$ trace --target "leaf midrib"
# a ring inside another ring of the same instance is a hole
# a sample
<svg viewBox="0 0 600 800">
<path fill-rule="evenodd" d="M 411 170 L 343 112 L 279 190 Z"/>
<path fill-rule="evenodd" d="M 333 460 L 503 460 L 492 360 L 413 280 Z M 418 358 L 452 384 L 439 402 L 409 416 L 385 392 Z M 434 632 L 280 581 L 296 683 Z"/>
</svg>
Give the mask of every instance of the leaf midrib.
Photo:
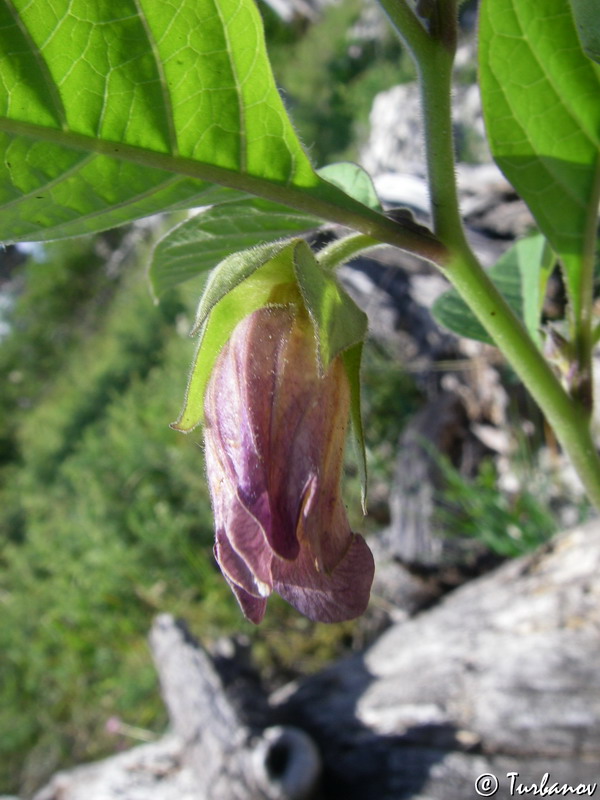
<svg viewBox="0 0 600 800">
<path fill-rule="evenodd" d="M 112 158 L 167 172 L 248 192 L 330 221 L 353 227 L 358 231 L 405 250 L 413 251 L 433 261 L 444 263 L 448 256 L 446 249 L 433 235 L 416 233 L 346 195 L 343 191 L 316 175 L 313 185 L 305 186 L 279 183 L 273 180 L 188 158 L 161 153 L 121 142 L 95 138 L 87 135 L 0 117 L 0 130 L 13 135 Z"/>
</svg>

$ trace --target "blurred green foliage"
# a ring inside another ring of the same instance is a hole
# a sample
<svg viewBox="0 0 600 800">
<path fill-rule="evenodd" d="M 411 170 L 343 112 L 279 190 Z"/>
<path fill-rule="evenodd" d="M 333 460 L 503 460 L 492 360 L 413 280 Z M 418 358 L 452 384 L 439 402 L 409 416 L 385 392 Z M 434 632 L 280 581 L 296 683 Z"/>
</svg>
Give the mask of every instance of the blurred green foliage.
<svg viewBox="0 0 600 800">
<path fill-rule="evenodd" d="M 157 307 L 152 304 L 145 275 L 149 244 L 138 241 L 135 256 L 126 257 L 116 273 L 107 269 L 97 252 L 106 241 L 77 240 L 45 247 L 45 261 L 30 260 L 14 281 L 21 288 L 10 316 L 11 332 L 0 344 L 0 371 L 6 378 L 2 399 L 1 436 L 4 443 L 0 479 L 0 792 L 17 791 L 27 797 L 57 768 L 110 753 L 118 742 L 104 729 L 110 716 L 159 732 L 166 722 L 145 637 L 156 613 L 166 611 L 185 618 L 204 642 L 232 632 L 244 632 L 254 640 L 256 657 L 267 678 L 281 680 L 319 667 L 351 641 L 352 624 L 330 626 L 310 624 L 274 597 L 266 623 L 258 631 L 243 621 L 235 600 L 215 566 L 212 553 L 213 527 L 205 481 L 200 431 L 185 437 L 167 427 L 179 412 L 195 342 L 187 338 L 196 299 L 190 294 L 187 304 L 173 294 Z"/>
<path fill-rule="evenodd" d="M 357 0 L 345 0 L 325 7 L 317 24 L 295 30 L 277 23 L 273 13 L 261 5 L 266 24 L 271 62 L 278 85 L 282 86 L 284 99 L 301 138 L 318 167 L 333 161 L 356 159 L 359 147 L 368 136 L 368 119 L 374 95 L 395 85 L 415 78 L 415 70 L 411 60 L 377 6 Z"/>
<path fill-rule="evenodd" d="M 455 468 L 447 457 L 437 454 L 437 460 L 445 485 L 437 497 L 436 518 L 437 527 L 446 536 L 471 537 L 481 542 L 492 552 L 504 557 L 516 557 L 531 551 L 546 541 L 558 530 L 556 518 L 539 487 L 532 483 L 533 489 L 529 489 L 523 480 L 518 491 L 507 493 L 499 487 L 498 475 L 493 460 L 485 459 L 480 463 L 477 474 L 473 479 L 467 479 Z"/>
</svg>

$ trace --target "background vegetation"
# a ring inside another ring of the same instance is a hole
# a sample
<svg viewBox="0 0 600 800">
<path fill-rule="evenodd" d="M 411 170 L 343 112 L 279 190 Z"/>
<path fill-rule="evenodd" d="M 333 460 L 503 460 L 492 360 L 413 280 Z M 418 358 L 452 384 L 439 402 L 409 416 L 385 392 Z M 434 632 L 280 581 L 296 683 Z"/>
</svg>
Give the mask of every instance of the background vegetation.
<svg viewBox="0 0 600 800">
<path fill-rule="evenodd" d="M 265 624 L 258 630 L 243 622 L 235 600 L 214 565 L 212 553 L 213 528 L 205 482 L 200 432 L 185 437 L 167 427 L 179 411 L 194 345 L 187 335 L 198 293 L 173 294 L 158 306 L 152 304 L 145 275 L 149 248 L 148 231 L 135 229 L 92 239 L 61 242 L 45 247 L 12 274 L 15 302 L 6 318 L 11 330 L 0 344 L 0 370 L 6 381 L 1 401 L 0 522 L 0 790 L 29 794 L 58 767 L 113 751 L 116 741 L 105 726 L 114 715 L 135 726 L 160 732 L 165 720 L 145 640 L 154 614 L 164 610 L 184 617 L 206 642 L 226 633 L 241 632 L 255 639 L 254 651 L 268 679 L 279 681 L 317 668 L 351 642 L 353 625 L 312 625 L 274 597 Z M 376 439 L 388 439 L 381 420 L 391 412 L 394 432 L 402 425 L 402 409 L 397 409 L 398 386 L 411 386 L 398 368 L 369 401 L 369 414 L 378 419 Z M 373 352 L 366 376 L 380 383 L 383 355 Z M 419 395 L 403 392 L 407 414 Z"/>
</svg>

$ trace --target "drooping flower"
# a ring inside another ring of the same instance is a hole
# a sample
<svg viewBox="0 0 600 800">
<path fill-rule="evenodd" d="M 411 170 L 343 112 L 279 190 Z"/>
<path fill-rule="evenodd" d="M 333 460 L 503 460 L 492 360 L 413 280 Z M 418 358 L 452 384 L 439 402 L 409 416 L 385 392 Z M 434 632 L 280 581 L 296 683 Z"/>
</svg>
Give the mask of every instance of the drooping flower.
<svg viewBox="0 0 600 800">
<path fill-rule="evenodd" d="M 307 617 L 317 621 L 334 622 L 358 617 L 366 608 L 374 571 L 373 558 L 363 538 L 350 530 L 340 493 L 340 481 L 349 412 L 349 385 L 341 356 L 337 356 L 324 374 L 319 371 L 314 330 L 305 309 L 300 304 L 260 308 L 238 323 L 215 363 L 205 395 L 205 438 L 207 470 L 216 526 L 215 556 L 246 617 L 257 624 L 264 616 L 268 596 L 275 591 Z"/>
</svg>

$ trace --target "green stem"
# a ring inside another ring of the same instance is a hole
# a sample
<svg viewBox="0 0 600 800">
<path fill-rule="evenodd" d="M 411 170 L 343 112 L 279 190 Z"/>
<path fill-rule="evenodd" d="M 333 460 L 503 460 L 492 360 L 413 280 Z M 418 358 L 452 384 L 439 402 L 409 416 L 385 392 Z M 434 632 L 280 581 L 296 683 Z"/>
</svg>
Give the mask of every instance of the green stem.
<svg viewBox="0 0 600 800">
<path fill-rule="evenodd" d="M 385 11 L 394 27 L 411 52 L 416 62 L 418 62 L 420 55 L 432 47 L 432 40 L 412 9 L 405 0 L 379 0 L 380 5 Z"/>
<path fill-rule="evenodd" d="M 538 404 L 570 459 L 585 487 L 589 497 L 596 507 L 600 509 L 600 459 L 590 431 L 588 414 L 582 413 L 581 404 L 567 393 L 519 319 L 514 314 L 471 252 L 459 252 L 449 265 L 446 274 L 460 294 L 492 338 Z"/>
<path fill-rule="evenodd" d="M 449 3 L 439 20 L 440 25 L 453 26 L 451 31 L 436 30 L 436 36 L 422 35 L 415 26 L 416 18 L 404 29 L 400 25 L 408 7 L 397 0 L 380 0 L 412 52 L 419 72 L 422 98 L 429 185 L 434 232 L 452 254 L 449 260 L 441 268 L 512 366 L 542 410 L 576 469 L 593 503 L 600 509 L 600 459 L 590 432 L 589 419 L 580 402 L 569 396 L 523 325 L 500 294 L 473 253 L 467 241 L 460 213 L 455 175 L 454 145 L 452 132 L 451 91 L 456 21 L 455 16 L 455 3 Z"/>
<path fill-rule="evenodd" d="M 346 263 L 356 256 L 365 251 L 383 245 L 381 242 L 369 236 L 360 233 L 349 235 L 345 237 L 335 240 L 319 251 L 316 255 L 317 260 L 324 270 L 332 270 L 341 264 Z"/>
<path fill-rule="evenodd" d="M 600 201 L 600 166 L 597 165 L 592 195 L 588 204 L 583 249 L 580 260 L 576 266 L 580 271 L 578 296 L 572 299 L 572 324 L 577 370 L 573 389 L 573 393 L 580 401 L 583 410 L 590 416 L 593 410 L 593 364 L 592 353 L 595 342 L 593 327 L 593 303 L 594 270 L 597 235 L 598 208 Z"/>
</svg>

